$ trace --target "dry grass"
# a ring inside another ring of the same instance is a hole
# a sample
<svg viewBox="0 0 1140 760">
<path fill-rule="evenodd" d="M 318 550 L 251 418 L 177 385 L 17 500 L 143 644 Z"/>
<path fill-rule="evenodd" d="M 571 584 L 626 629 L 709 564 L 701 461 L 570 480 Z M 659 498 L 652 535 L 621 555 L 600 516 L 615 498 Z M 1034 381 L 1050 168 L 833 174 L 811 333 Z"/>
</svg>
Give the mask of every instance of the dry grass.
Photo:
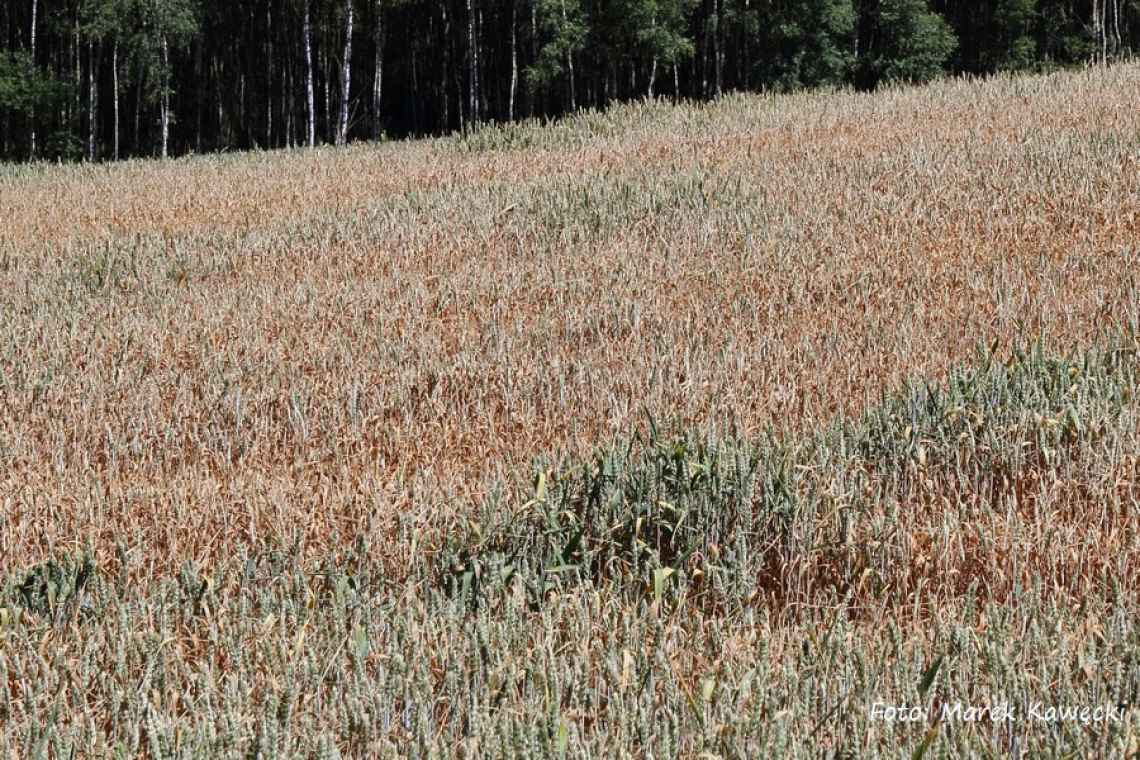
<svg viewBox="0 0 1140 760">
<path fill-rule="evenodd" d="M 855 419 L 914 376 L 944 382 L 952 368 L 1038 341 L 1062 352 L 1109 344 L 1140 323 L 1140 66 L 856 94 L 729 98 L 707 106 L 642 104 L 552 125 L 503 127 L 440 141 L 107 166 L 0 168 L 0 556 L 11 571 L 88 549 L 104 575 L 145 590 L 186 570 L 236 574 L 231 558 L 287 554 L 297 578 L 323 560 L 349 561 L 353 541 L 366 546 L 372 575 L 411 585 L 451 543 L 468 541 L 474 513 L 523 514 L 535 457 L 578 459 L 660 416 L 676 426 L 754 442 L 770 427 L 790 442 L 787 457 L 806 470 L 793 502 L 807 511 L 773 541 L 736 612 L 678 603 L 667 670 L 688 700 L 708 667 L 735 674 L 754 667 L 761 641 L 773 668 L 800 668 L 802 636 L 842 602 L 851 616 L 842 633 L 899 652 L 922 652 L 960 626 L 997 614 L 1031 588 L 1039 618 L 1050 604 L 1083 604 L 1111 616 L 1123 602 L 1111 592 L 1138 571 L 1136 418 L 1131 406 L 1087 392 L 1078 410 L 1111 431 L 1061 456 L 1044 440 L 1065 423 L 1050 405 L 1017 407 L 991 446 L 1037 445 L 1038 459 L 969 457 L 926 465 L 942 423 L 931 423 L 929 442 L 897 418 L 889 435 L 907 435 L 905 458 L 885 467 L 819 443 L 834 420 Z M 664 636 L 657 615 L 621 596 L 579 600 L 553 614 L 569 630 L 588 630 L 621 613 L 631 617 L 626 640 L 582 642 L 579 683 L 595 683 L 611 658 L 620 682 L 628 636 Z M 758 709 L 750 685 L 716 715 L 753 714 L 738 751 L 849 742 L 852 728 L 785 727 L 778 707 Z M 540 647 L 550 667 L 569 668 L 558 638 L 533 621 L 516 628 L 480 611 L 517 648 Z M 568 717 L 582 746 L 629 748 L 635 727 L 593 723 L 597 704 Z M 419 643 L 461 635 L 433 625 L 426 596 L 394 599 Z M 173 681 L 190 684 L 199 635 L 179 627 L 185 660 Z M 805 722 L 831 721 L 829 696 L 807 690 Z M 924 668 L 920 657 L 885 678 L 902 689 Z M 919 626 L 888 647 L 882 619 Z M 1040 673 L 1041 657 L 1024 653 L 1004 666 Z M 252 695 L 232 703 L 244 721 L 265 705 Z M 380 751 L 347 745 L 343 729 L 327 724 L 328 736 L 353 753 Z M 1087 613 L 1066 611 L 1065 637 L 1075 636 Z M 963 680 L 981 667 L 972 654 L 954 664 Z M 233 667 L 258 682 L 277 665 Z M 224 607 L 249 592 L 232 575 Z M 320 731 L 289 723 L 304 748 Z M 336 652 L 313 652 L 313 679 Z M 228 606 L 247 640 L 258 630 Z M 446 667 L 421 679 L 444 690 Z M 878 734 L 872 745 L 887 750 L 894 734 Z"/>
</svg>

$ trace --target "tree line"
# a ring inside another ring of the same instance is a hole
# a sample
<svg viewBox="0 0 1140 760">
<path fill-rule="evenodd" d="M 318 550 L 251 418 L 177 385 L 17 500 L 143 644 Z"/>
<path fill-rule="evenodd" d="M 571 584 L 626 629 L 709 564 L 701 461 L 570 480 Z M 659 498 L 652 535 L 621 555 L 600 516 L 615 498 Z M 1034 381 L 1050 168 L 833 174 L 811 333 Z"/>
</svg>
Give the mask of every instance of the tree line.
<svg viewBox="0 0 1140 760">
<path fill-rule="evenodd" d="M 732 90 L 788 90 L 824 86 L 872 88 L 889 81 L 920 82 L 945 73 L 976 74 L 1055 67 L 1127 56 L 1140 42 L 1140 0 L 562 0 L 3 0 L 0 12 L 0 159 L 98 160 L 238 149 L 278 148 L 463 130 L 482 122 L 547 117 L 642 97 L 711 98 Z"/>
</svg>

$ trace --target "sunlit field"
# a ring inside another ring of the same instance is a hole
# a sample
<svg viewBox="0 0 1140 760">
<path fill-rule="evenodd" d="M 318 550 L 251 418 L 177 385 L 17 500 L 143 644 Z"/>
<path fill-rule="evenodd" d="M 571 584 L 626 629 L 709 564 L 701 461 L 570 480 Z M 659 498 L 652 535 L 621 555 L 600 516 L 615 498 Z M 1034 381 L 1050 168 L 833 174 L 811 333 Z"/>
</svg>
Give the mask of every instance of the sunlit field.
<svg viewBox="0 0 1140 760">
<path fill-rule="evenodd" d="M 494 126 L 439 140 L 101 165 L 0 167 L 0 757 L 408 756 L 731 757 L 926 755 L 1125 756 L 1140 749 L 1140 65 L 1046 75 L 946 83 L 877 92 L 728 97 L 710 104 L 639 103 L 546 125 Z M 995 708 L 978 721 L 962 718 L 968 706 Z M 1102 720 L 1057 711 L 1102 707 Z"/>
</svg>

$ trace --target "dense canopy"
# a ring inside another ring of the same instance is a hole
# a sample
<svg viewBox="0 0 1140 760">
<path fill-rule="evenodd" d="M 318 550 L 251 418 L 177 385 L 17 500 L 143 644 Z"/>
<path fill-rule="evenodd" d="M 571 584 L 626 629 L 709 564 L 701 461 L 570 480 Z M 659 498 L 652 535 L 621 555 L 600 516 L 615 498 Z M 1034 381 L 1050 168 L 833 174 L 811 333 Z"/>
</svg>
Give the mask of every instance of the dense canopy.
<svg viewBox="0 0 1140 760">
<path fill-rule="evenodd" d="M 707 99 L 728 90 L 784 90 L 818 86 L 874 87 L 887 80 L 921 81 L 947 72 L 973 74 L 1064 65 L 1127 55 L 1140 43 L 1140 0 L 999 0 L 983 3 L 960 0 L 57 0 L 7 0 L 0 9 L 0 159 L 99 159 L 287 146 L 445 132 L 484 122 L 551 116 L 646 96 Z"/>
</svg>

